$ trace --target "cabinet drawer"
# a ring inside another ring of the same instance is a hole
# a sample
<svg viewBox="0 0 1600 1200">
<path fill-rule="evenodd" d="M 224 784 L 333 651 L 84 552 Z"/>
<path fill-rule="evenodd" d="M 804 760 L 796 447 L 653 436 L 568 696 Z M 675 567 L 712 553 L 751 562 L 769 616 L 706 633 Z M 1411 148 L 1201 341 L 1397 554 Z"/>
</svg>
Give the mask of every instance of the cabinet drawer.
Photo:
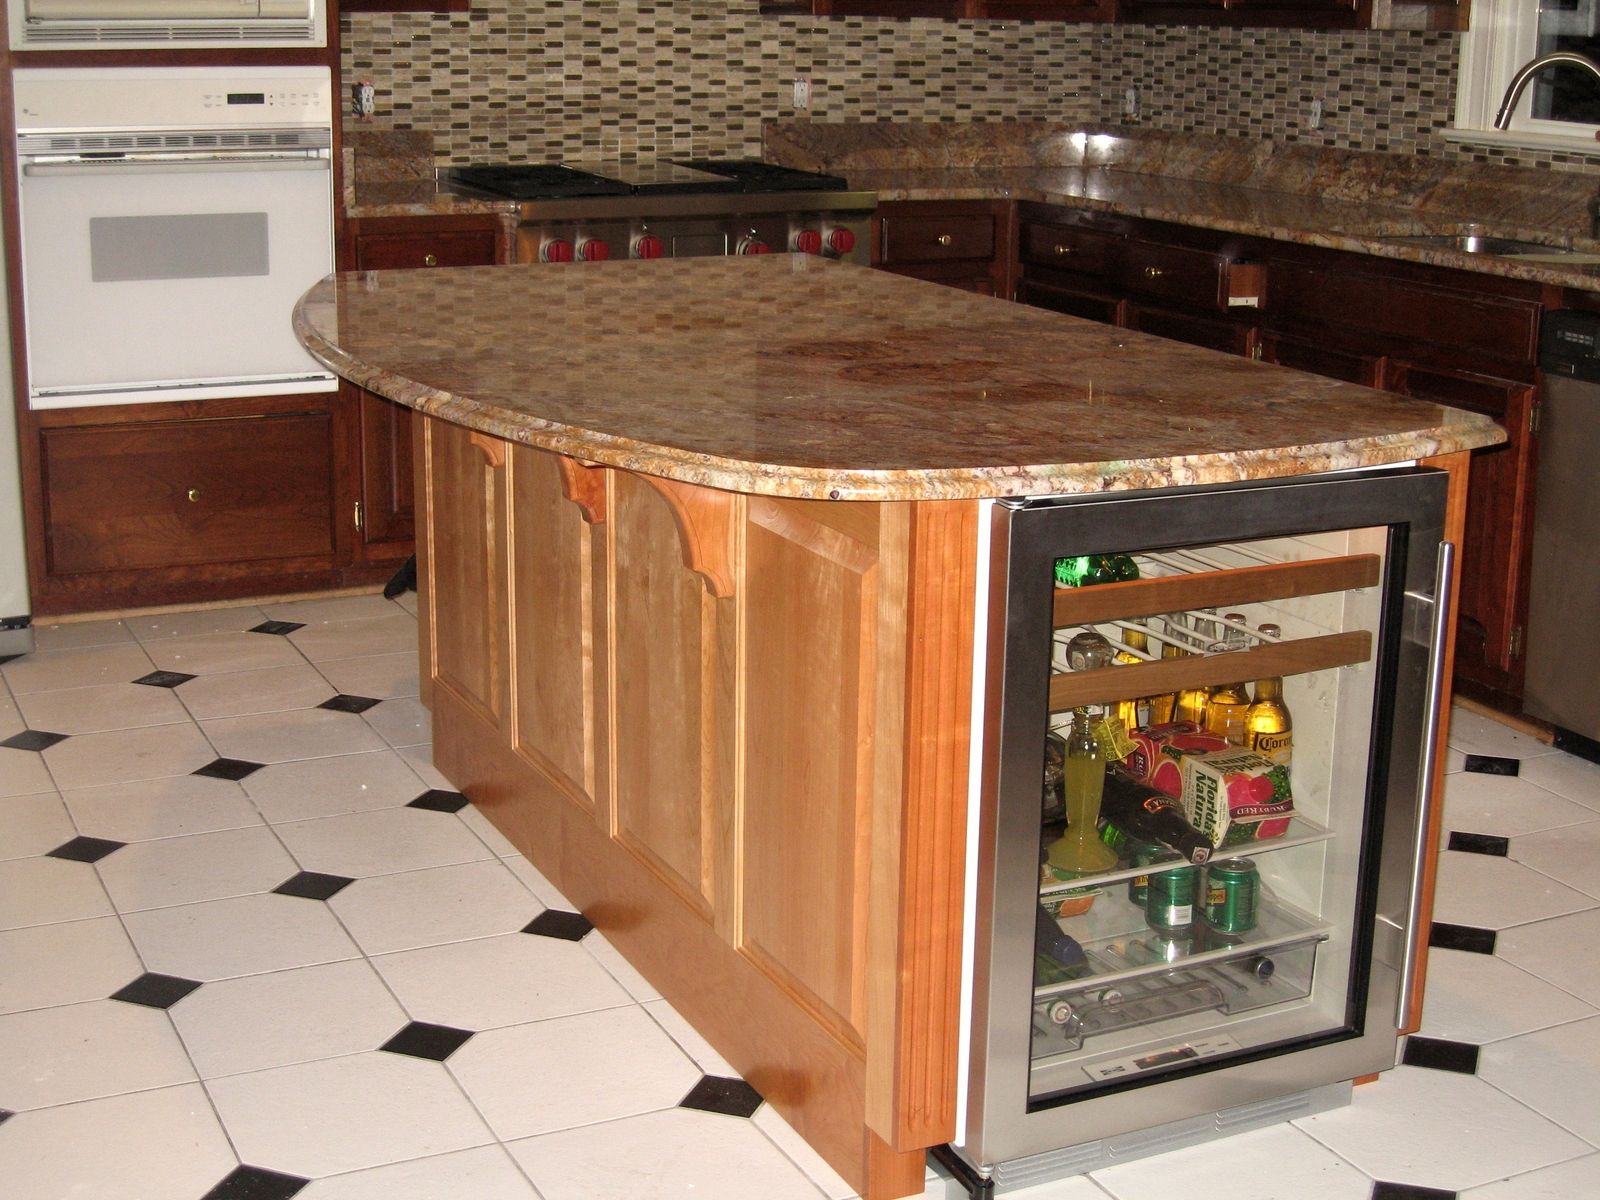
<svg viewBox="0 0 1600 1200">
<path fill-rule="evenodd" d="M 1326 269 L 1298 263 L 1275 263 L 1271 267 L 1273 324 L 1330 330 L 1346 342 L 1368 338 L 1372 353 L 1382 355 L 1404 348 L 1405 343 L 1472 352 L 1473 357 L 1531 366 L 1535 360 L 1540 306 L 1537 300 L 1494 295 L 1344 269 Z M 1453 355 L 1441 354 L 1439 361 L 1452 366 Z"/>
<path fill-rule="evenodd" d="M 1260 341 L 1262 360 L 1319 375 L 1369 386 L 1377 386 L 1381 359 L 1373 356 L 1344 351 L 1311 339 L 1301 339 L 1274 333 L 1262 333 Z"/>
<path fill-rule="evenodd" d="M 327 556 L 335 552 L 332 414 L 317 412 L 224 419 L 48 429 L 41 433 L 48 568 L 54 574 Z"/>
<path fill-rule="evenodd" d="M 1117 297 L 1091 289 L 1079 289 L 1026 277 L 1018 283 L 1017 300 L 1022 303 L 1082 318 L 1110 324 L 1116 324 L 1120 302 Z"/>
<path fill-rule="evenodd" d="M 1247 326 L 1216 319 L 1136 305 L 1129 305 L 1127 323 L 1130 328 L 1173 340 L 1233 354 L 1243 354 L 1247 350 L 1249 331 Z"/>
<path fill-rule="evenodd" d="M 962 214 L 945 216 L 918 216 L 896 215 L 882 217 L 880 224 L 880 258 L 882 264 L 888 266 L 970 259 L 992 260 L 995 250 L 995 218 L 988 214 Z"/>
<path fill-rule="evenodd" d="M 355 239 L 356 269 L 363 270 L 444 266 L 489 265 L 496 261 L 496 236 L 493 230 L 459 230 L 405 234 L 361 233 Z"/>
<path fill-rule="evenodd" d="M 1021 238 L 1021 256 L 1024 261 L 1066 271 L 1098 276 L 1112 270 L 1114 249 L 1123 241 L 1119 236 L 1063 225 L 1029 223 L 1023 226 Z"/>
<path fill-rule="evenodd" d="M 1224 309 L 1223 274 L 1226 263 L 1219 255 L 1206 251 L 1133 239 L 1124 244 L 1119 254 L 1117 277 L 1120 285 L 1128 291 L 1180 302 L 1186 306 L 1215 310 Z"/>
</svg>

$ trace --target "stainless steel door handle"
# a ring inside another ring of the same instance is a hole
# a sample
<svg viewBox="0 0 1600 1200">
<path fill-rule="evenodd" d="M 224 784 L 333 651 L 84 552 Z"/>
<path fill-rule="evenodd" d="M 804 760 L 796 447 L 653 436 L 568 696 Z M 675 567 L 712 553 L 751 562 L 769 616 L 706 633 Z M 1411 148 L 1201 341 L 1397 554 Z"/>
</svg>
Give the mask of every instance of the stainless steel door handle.
<svg viewBox="0 0 1600 1200">
<path fill-rule="evenodd" d="M 1396 1013 L 1396 1028 L 1404 1028 L 1416 982 L 1417 944 L 1423 899 L 1423 877 L 1430 849 L 1428 833 L 1434 805 L 1434 779 L 1440 751 L 1439 726 L 1445 683 L 1445 648 L 1455 577 L 1455 544 L 1443 540 L 1439 542 L 1432 598 L 1408 591 L 1406 599 L 1418 604 L 1431 604 L 1429 656 L 1423 720 L 1423 742 L 1419 768 L 1416 824 Z"/>
</svg>

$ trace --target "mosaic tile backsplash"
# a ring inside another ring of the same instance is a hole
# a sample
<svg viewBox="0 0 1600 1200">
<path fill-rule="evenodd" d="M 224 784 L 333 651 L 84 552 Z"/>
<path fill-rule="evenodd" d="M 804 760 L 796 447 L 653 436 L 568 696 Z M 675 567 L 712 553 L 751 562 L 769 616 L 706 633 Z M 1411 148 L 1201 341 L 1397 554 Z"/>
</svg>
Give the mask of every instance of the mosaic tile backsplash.
<svg viewBox="0 0 1600 1200">
<path fill-rule="evenodd" d="M 823 121 L 1039 119 L 1125 123 L 1129 89 L 1136 93 L 1138 123 L 1165 130 L 1271 138 L 1350 149 L 1395 151 L 1470 161 L 1592 170 L 1600 157 L 1456 146 L 1438 136 L 1454 113 L 1457 35 L 1432 32 L 1333 33 L 1016 22 L 761 16 L 755 0 L 475 0 L 470 14 L 355 14 L 342 18 L 345 78 L 372 80 L 384 125 L 432 131 L 440 163 L 693 153 L 758 154 L 762 119 L 793 118 L 792 80 L 812 82 L 811 116 Z"/>
</svg>

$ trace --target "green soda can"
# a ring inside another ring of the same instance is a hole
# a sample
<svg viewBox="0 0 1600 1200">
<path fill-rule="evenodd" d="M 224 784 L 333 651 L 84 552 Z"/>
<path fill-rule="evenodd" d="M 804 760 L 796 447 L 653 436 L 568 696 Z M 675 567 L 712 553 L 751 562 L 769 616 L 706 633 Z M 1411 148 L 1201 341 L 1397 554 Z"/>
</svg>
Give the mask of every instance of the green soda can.
<svg viewBox="0 0 1600 1200">
<path fill-rule="evenodd" d="M 1253 861 L 1245 857 L 1212 862 L 1208 867 L 1203 912 L 1204 919 L 1210 928 L 1225 934 L 1241 934 L 1256 927 L 1260 889 L 1259 873 Z"/>
<path fill-rule="evenodd" d="M 1183 856 L 1164 847 L 1139 842 L 1135 847 L 1131 856 L 1131 865 L 1138 867 L 1145 867 L 1154 863 L 1180 860 Z M 1128 885 L 1128 898 L 1132 903 L 1141 907 L 1145 905 L 1150 875 L 1142 874 L 1130 879 Z"/>
<path fill-rule="evenodd" d="M 1195 907 L 1200 891 L 1200 869 L 1194 865 L 1153 874 L 1149 876 L 1145 900 L 1146 923 L 1159 932 L 1182 929 L 1191 925 L 1196 917 Z"/>
</svg>

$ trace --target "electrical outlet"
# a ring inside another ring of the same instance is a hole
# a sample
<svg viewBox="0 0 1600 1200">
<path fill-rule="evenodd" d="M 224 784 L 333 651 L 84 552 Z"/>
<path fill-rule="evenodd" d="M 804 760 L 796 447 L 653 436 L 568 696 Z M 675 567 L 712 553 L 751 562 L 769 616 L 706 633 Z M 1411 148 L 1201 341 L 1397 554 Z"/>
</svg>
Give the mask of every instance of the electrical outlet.
<svg viewBox="0 0 1600 1200">
<path fill-rule="evenodd" d="M 1136 119 L 1139 114 L 1139 97 L 1138 88 L 1130 86 L 1125 90 L 1123 100 L 1123 116 L 1128 119 Z"/>
<path fill-rule="evenodd" d="M 802 79 L 793 80 L 792 91 L 792 106 L 798 110 L 805 110 L 810 108 L 811 102 L 811 84 L 809 79 Z"/>
<path fill-rule="evenodd" d="M 1311 100 L 1309 116 L 1309 127 L 1313 130 L 1321 129 L 1324 113 L 1324 103 L 1322 97 L 1316 97 Z"/>
</svg>

